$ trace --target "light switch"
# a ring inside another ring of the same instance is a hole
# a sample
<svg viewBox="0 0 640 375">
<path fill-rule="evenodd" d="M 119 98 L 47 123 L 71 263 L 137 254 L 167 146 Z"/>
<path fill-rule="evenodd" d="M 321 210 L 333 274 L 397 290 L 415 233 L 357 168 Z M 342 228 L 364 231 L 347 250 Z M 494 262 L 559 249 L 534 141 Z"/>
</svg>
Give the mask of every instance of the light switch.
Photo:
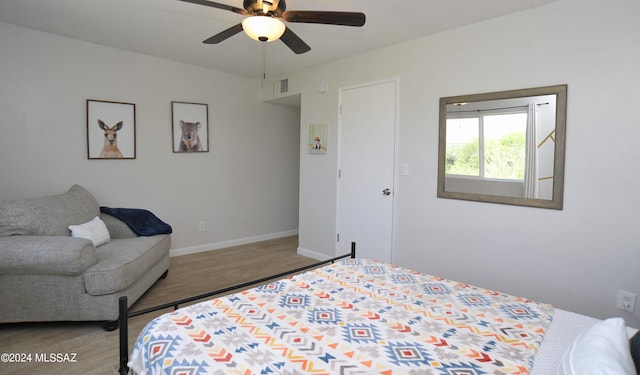
<svg viewBox="0 0 640 375">
<path fill-rule="evenodd" d="M 405 176 L 409 175 L 409 164 L 407 163 L 402 163 L 401 168 L 401 175 Z"/>
</svg>

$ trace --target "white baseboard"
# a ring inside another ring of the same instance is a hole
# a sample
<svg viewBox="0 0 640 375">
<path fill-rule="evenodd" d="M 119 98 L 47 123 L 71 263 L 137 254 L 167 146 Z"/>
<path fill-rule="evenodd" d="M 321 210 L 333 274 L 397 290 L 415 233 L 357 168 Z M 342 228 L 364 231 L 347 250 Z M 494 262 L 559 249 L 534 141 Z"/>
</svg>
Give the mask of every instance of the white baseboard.
<svg viewBox="0 0 640 375">
<path fill-rule="evenodd" d="M 189 247 L 170 250 L 170 257 L 192 254 L 206 251 L 215 250 L 241 245 L 285 237 L 297 235 L 299 230 L 295 229 L 286 231 L 267 234 L 219 242 L 200 245 Z"/>
<path fill-rule="evenodd" d="M 321 261 L 327 260 L 333 258 L 330 256 L 325 254 L 310 250 L 299 247 L 297 249 L 297 254 L 312 258 Z"/>
</svg>

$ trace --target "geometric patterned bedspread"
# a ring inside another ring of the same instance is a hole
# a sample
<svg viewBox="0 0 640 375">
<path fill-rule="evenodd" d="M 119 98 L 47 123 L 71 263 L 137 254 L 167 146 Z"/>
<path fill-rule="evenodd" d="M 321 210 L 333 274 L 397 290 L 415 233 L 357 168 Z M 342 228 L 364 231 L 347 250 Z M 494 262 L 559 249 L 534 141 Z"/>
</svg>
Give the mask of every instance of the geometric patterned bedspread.
<svg viewBox="0 0 640 375">
<path fill-rule="evenodd" d="M 549 305 L 424 274 L 394 265 L 363 259 L 348 259 L 248 290 L 185 307 L 152 320 L 139 335 L 128 363 L 132 374 L 288 374 L 382 374 L 467 375 L 528 374 L 536 352 L 552 319 L 553 308 Z"/>
</svg>

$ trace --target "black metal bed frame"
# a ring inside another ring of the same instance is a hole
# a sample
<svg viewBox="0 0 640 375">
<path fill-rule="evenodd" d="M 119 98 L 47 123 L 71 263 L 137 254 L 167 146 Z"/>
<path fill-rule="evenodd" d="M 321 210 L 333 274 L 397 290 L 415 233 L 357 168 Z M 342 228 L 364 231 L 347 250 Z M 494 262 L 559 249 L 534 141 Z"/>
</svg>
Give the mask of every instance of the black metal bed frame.
<svg viewBox="0 0 640 375">
<path fill-rule="evenodd" d="M 355 258 L 355 242 L 352 242 L 350 253 L 339 256 L 285 272 L 254 280 L 229 287 L 194 296 L 148 308 L 132 312 L 128 312 L 127 303 L 127 297 L 123 296 L 119 298 L 119 316 L 118 320 L 119 332 L 119 371 L 120 375 L 124 375 L 128 374 L 128 357 L 129 353 L 128 344 L 128 319 L 138 316 L 172 307 L 176 310 L 183 304 L 225 293 L 273 280 L 323 265 L 348 257 Z"/>
</svg>

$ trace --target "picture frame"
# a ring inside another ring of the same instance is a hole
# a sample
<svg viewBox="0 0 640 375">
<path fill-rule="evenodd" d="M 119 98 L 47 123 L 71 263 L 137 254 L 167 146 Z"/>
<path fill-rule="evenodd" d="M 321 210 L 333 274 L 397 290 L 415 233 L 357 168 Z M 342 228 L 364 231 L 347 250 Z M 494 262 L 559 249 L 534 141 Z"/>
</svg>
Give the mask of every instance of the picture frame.
<svg viewBox="0 0 640 375">
<path fill-rule="evenodd" d="M 210 151 L 209 150 L 208 104 L 174 101 L 171 102 L 172 112 L 172 149 L 174 153 L 183 153 L 206 152 Z"/>
<path fill-rule="evenodd" d="M 313 154 L 327 154 L 327 142 L 328 124 L 311 124 L 309 127 L 309 132 L 308 153 Z"/>
<path fill-rule="evenodd" d="M 88 159 L 136 159 L 136 116 L 134 103 L 88 99 L 86 100 L 87 120 L 87 155 Z"/>
</svg>

